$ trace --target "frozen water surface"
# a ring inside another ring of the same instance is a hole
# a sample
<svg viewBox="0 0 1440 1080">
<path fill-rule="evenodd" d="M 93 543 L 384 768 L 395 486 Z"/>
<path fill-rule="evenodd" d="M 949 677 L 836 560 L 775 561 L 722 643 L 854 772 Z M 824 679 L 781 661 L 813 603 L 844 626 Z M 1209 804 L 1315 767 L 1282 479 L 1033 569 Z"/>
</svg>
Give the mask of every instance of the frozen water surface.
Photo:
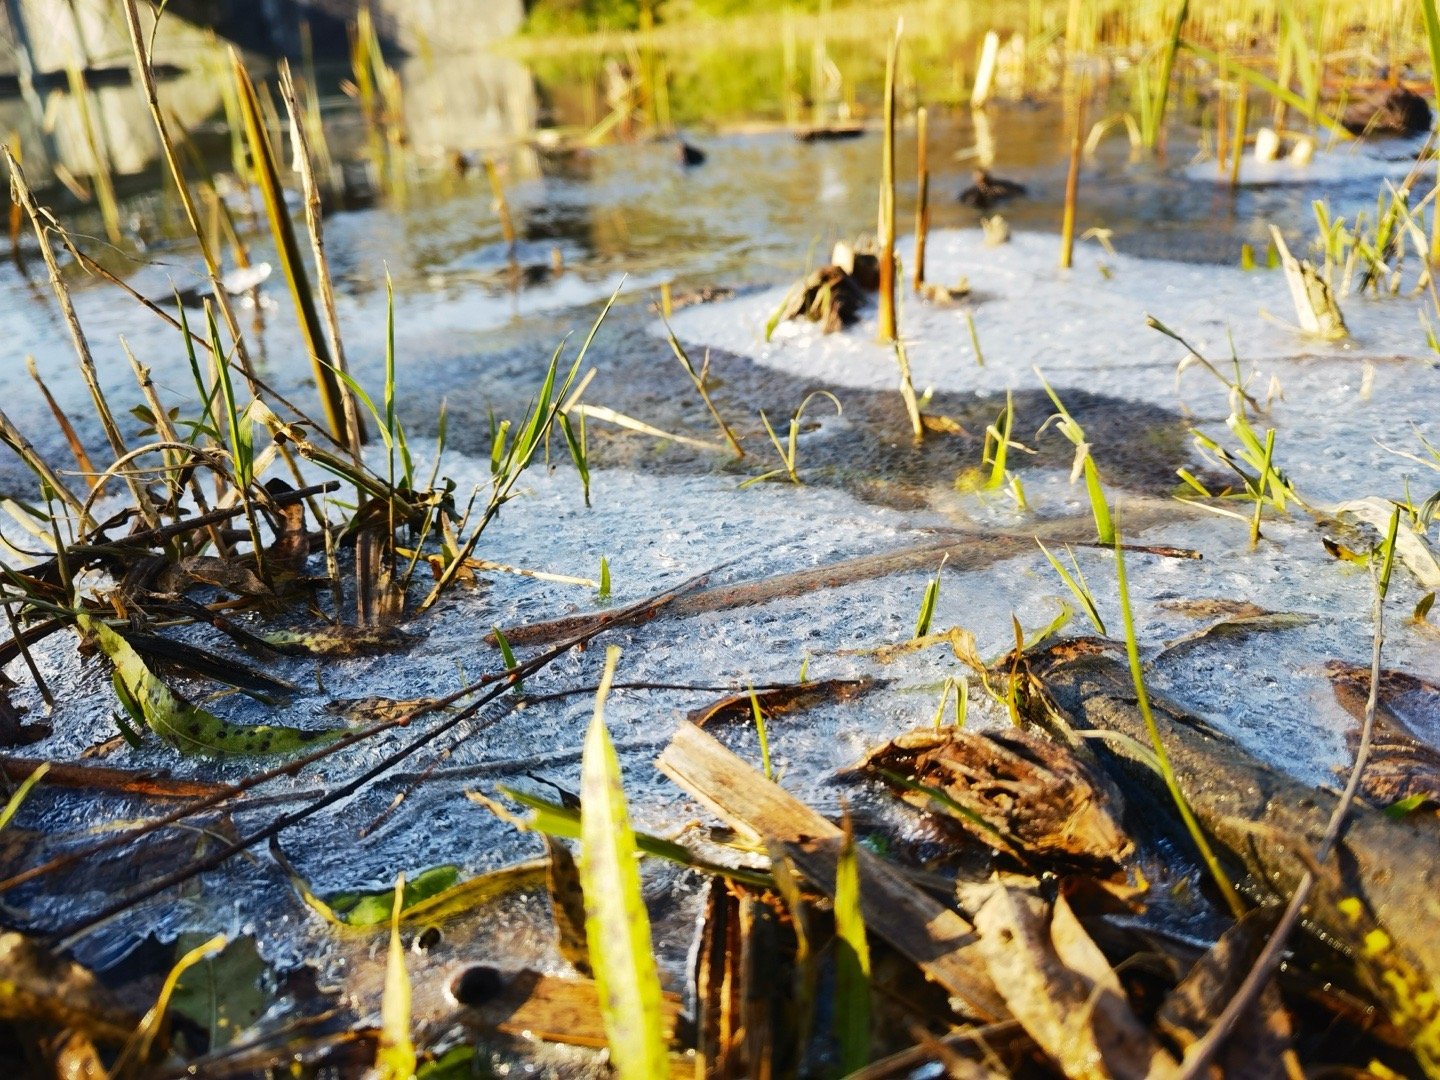
<svg viewBox="0 0 1440 1080">
<path fill-rule="evenodd" d="M 1428 470 L 1386 451 L 1377 441 L 1414 452 L 1421 449 L 1415 432 L 1433 435 L 1440 390 L 1421 320 L 1424 308 L 1411 299 L 1340 298 L 1352 338 L 1335 344 L 1304 337 L 1293 325 L 1296 317 L 1282 273 L 1112 255 L 1093 243 L 1078 245 L 1072 271 L 1058 269 L 1058 242 L 1053 236 L 1023 232 L 999 247 L 985 246 L 978 230 L 931 235 L 926 279 L 949 284 L 968 277 L 974 295 L 955 307 L 939 307 L 906 298 L 899 316 L 916 386 L 981 395 L 1040 386 L 1036 370 L 1062 395 L 1068 387 L 1195 413 L 1207 433 L 1223 435 L 1227 388 L 1198 365 L 1176 374 L 1185 349 L 1146 325 L 1147 314 L 1169 327 L 1229 376 L 1233 349 L 1250 392 L 1262 402 L 1279 393 L 1263 423 L 1277 428 L 1277 461 L 1307 500 L 1323 503 L 1344 500 L 1358 491 L 1400 498 L 1406 476 L 1425 486 Z M 756 297 L 684 309 L 672 320 L 677 334 L 689 342 L 743 354 L 768 367 L 830 385 L 882 389 L 897 386 L 897 371 L 889 350 L 877 346 L 874 310 L 843 334 L 825 336 L 814 323 L 781 323 L 767 344 L 763 327 L 788 290 L 778 287 Z M 977 367 L 965 315 L 972 317 L 985 364 Z M 1097 446 L 1098 459 L 1125 448 Z"/>
<path fill-rule="evenodd" d="M 1414 300 L 1341 298 L 1353 339 L 1332 345 L 1301 337 L 1280 274 L 1111 253 L 1090 241 L 1078 247 L 1074 271 L 1056 270 L 1057 239 L 1023 230 L 1001 248 L 983 247 L 977 230 L 932 233 L 928 278 L 972 283 L 973 299 L 948 310 L 906 299 L 900 316 L 918 386 L 991 401 L 1008 389 L 1035 390 L 1037 366 L 1061 396 L 1079 391 L 1192 415 L 1200 428 L 1228 446 L 1226 389 L 1198 366 L 1176 375 L 1183 349 L 1144 324 L 1151 313 L 1228 372 L 1232 341 L 1252 394 L 1281 393 L 1259 425 L 1276 427 L 1276 462 L 1313 506 L 1361 496 L 1424 499 L 1440 477 L 1381 446 L 1420 452 L 1418 434 L 1433 438 L 1440 393 Z M 623 645 L 619 681 L 733 688 L 810 677 L 875 677 L 884 683 L 860 698 L 772 721 L 769 741 L 783 785 L 827 813 L 865 796 L 833 775 L 868 749 L 933 716 L 945 678 L 965 673 L 944 646 L 881 663 L 872 650 L 911 636 L 931 566 L 751 606 L 655 620 L 567 654 L 526 683 L 530 704 L 503 697 L 359 792 L 283 833 L 283 851 L 316 891 L 388 886 L 396 874 L 450 861 L 475 874 L 539 854 L 539 845 L 464 797 L 505 785 L 578 787 L 579 755 L 607 640 Z M 1309 516 L 1266 517 L 1263 542 L 1250 551 L 1246 523 L 1121 491 L 1120 519 L 1153 522 L 1129 540 L 1197 549 L 1200 561 L 1134 554 L 1126 560 L 1153 688 L 1187 703 L 1260 756 L 1312 783 L 1330 783 L 1352 720 L 1335 702 L 1322 667 L 1327 661 L 1368 662 L 1372 587 L 1366 569 L 1330 559 Z M 838 486 L 770 484 L 739 490 L 737 474 L 598 467 L 588 510 L 570 469 L 536 470 L 485 535 L 478 556 L 526 568 L 594 578 L 604 556 L 614 578 L 612 608 L 711 571 L 713 584 L 745 581 L 917 543 L 958 522 L 1022 534 L 1034 521 L 1074 518 L 1073 540 L 1087 541 L 1085 494 L 1062 473 L 1014 455 L 1031 507 L 1021 512 L 1005 494 L 959 493 L 950 474 L 933 476 L 909 510 L 879 507 Z M 576 273 L 514 297 L 490 294 L 496 239 L 447 221 L 431 236 L 423 219 L 372 213 L 340 216 L 330 225 L 348 337 L 359 368 L 374 375 L 383 326 L 379 263 L 403 244 L 418 250 L 399 295 L 402 379 L 464 386 L 487 379 L 528 389 L 560 333 L 587 329 L 592 313 L 572 310 L 609 294 L 625 265 L 637 290 L 675 238 L 656 226 L 638 260 L 560 242 Z M 262 666 L 299 689 L 282 709 L 181 687 L 231 720 L 336 727 L 339 700 L 443 696 L 501 664 L 484 632 L 605 609 L 592 589 L 491 572 L 401 628 L 414 640 L 397 652 L 342 660 L 266 659 Z M 78 942 L 81 960 L 113 961 L 150 933 L 166 939 L 188 928 L 257 934 L 267 959 L 281 966 L 309 962 L 366 1004 L 379 993 L 373 939 L 338 935 L 301 906 L 263 848 L 208 875 L 195 893 L 149 906 Z M 873 314 L 841 336 L 787 323 L 765 344 L 762 326 L 786 292 L 778 287 L 730 301 L 682 309 L 672 322 L 681 339 L 819 388 L 893 391 L 897 378 L 891 353 L 876 345 Z M 780 250 L 802 251 L 815 223 L 792 208 L 806 191 L 843 222 L 871 195 L 852 175 L 871 150 L 826 149 L 731 228 L 724 257 L 701 250 L 688 269 L 737 281 Z M 969 570 L 944 570 L 933 626 L 969 628 L 988 657 L 1013 644 L 1012 614 L 1028 632 L 1048 624 L 1068 594 L 1038 549 Z M 683 716 L 724 691 L 621 688 L 606 709 L 639 826 L 666 834 L 702 816 L 651 764 Z M 517 894 L 413 964 L 419 1014 L 437 1014 L 443 973 L 462 961 L 559 967 L 537 896 Z M 65 760 L 115 735 L 108 669 L 60 634 L 34 654 L 57 697 L 53 737 L 34 752 Z M 197 844 L 190 833 L 146 844 L 147 856 L 6 897 L 31 924 L 54 927 L 101 907 L 118 887 L 178 865 Z M 246 832 L 371 767 L 439 719 L 380 736 L 259 791 L 214 828 Z M 184 394 L 189 376 L 170 331 L 85 289 L 78 300 L 90 336 L 106 351 L 123 332 L 169 393 Z M 15 827 L 45 830 L 58 846 L 155 811 L 135 800 L 96 801 L 42 788 Z M 1185 613 L 1182 601 L 1232 599 L 1309 617 L 1294 627 L 1161 649 L 1206 623 Z M 647 881 L 668 979 L 677 980 L 696 902 L 696 879 L 658 868 Z M 1440 639 L 1402 620 L 1424 591 L 1397 572 L 1389 613 L 1385 663 L 1421 674 L 1435 671 Z M 592 199 L 689 206 L 672 169 L 635 180 L 602 154 Z M 107 754 L 107 764 L 234 780 L 254 772 L 256 761 L 180 759 L 156 742 Z M 64 332 L 46 307 L 21 305 L 10 342 L 59 370 Z M 762 137 L 735 140 L 733 168 L 696 179 L 738 202 L 776 152 Z M 1121 627 L 1109 552 L 1075 548 L 1112 635 Z M 274 376 L 288 389 L 304 382 L 288 320 L 271 318 L 266 334 Z M 801 467 L 827 443 L 872 435 L 816 406 L 824 427 L 801 442 Z M 450 452 L 442 464 L 462 495 L 490 480 L 487 461 Z M 573 186 L 555 182 L 516 189 L 516 207 L 584 203 Z M 18 661 L 16 702 L 38 719 L 46 709 Z M 722 733 L 741 755 L 758 763 L 756 733 L 742 725 Z M 526 347 L 543 335 L 547 346 L 474 362 L 496 338 Z M 970 723 L 1007 722 L 975 687 Z M 168 289 L 167 268 L 149 267 L 136 282 L 148 294 Z M 84 388 L 54 379 L 62 405 L 83 413 Z M 972 314 L 986 362 L 977 367 L 963 313 Z M 551 244 L 531 238 L 524 261 L 544 263 Z M 187 638 L 226 651 L 227 642 L 192 629 Z M 1096 445 L 1101 466 L 1125 447 Z M 32 393 L 12 371 L 5 392 Z M 108 363 L 105 376 L 119 386 L 129 375 Z"/>
</svg>

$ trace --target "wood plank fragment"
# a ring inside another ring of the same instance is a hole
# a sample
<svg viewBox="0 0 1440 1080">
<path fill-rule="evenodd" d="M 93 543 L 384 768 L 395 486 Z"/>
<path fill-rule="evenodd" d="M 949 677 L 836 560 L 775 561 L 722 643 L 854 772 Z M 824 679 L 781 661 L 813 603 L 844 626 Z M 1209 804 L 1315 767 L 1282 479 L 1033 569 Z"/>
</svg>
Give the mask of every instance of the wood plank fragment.
<svg viewBox="0 0 1440 1080">
<path fill-rule="evenodd" d="M 836 867 L 843 839 L 840 829 L 747 764 L 702 729 L 684 722 L 656 764 L 662 772 L 737 830 L 757 842 L 778 841 L 798 870 L 820 890 L 833 897 Z M 862 912 L 868 929 L 917 964 L 932 979 L 960 1001 L 958 1007 L 976 1020 L 987 1022 L 1008 1017 L 1008 1009 L 990 981 L 975 950 L 974 928 L 958 914 L 910 884 L 894 867 L 862 848 L 860 854 Z"/>
</svg>

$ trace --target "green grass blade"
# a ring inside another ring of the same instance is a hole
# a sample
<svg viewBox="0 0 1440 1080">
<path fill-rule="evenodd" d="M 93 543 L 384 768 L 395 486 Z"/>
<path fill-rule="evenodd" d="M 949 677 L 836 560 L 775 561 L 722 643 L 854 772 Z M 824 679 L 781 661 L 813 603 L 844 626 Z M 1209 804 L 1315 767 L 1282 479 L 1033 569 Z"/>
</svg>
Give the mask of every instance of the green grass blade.
<svg viewBox="0 0 1440 1080">
<path fill-rule="evenodd" d="M 1437 10 L 1436 0 L 1421 0 L 1421 8 L 1426 32 L 1428 49 L 1432 72 L 1432 80 L 1436 95 L 1436 100 L 1440 103 L 1440 14 Z"/>
<path fill-rule="evenodd" d="M 511 646 L 503 632 L 498 625 L 491 627 L 507 670 L 513 673 L 518 667 L 518 662 Z M 516 680 L 513 687 L 515 693 L 523 696 L 523 682 Z"/>
<path fill-rule="evenodd" d="M 863 1068 L 870 1062 L 870 959 L 860 899 L 859 858 L 848 819 L 843 845 L 837 864 L 834 900 L 836 985 L 835 994 L 835 1027 L 839 1038 L 841 1073 L 848 1074 Z"/>
<path fill-rule="evenodd" d="M 647 1080 L 668 1075 L 669 1065 L 662 1023 L 662 996 L 638 868 L 636 843 L 626 806 L 618 761 L 604 722 L 604 706 L 619 655 L 619 647 L 610 647 L 583 753 L 581 786 L 582 882 L 585 897 L 587 938 L 613 1067 L 620 1080 Z"/>
<path fill-rule="evenodd" d="M 775 780 L 772 767 L 767 730 L 762 708 L 752 685 L 748 689 L 753 718 L 756 728 L 760 751 L 763 774 L 767 780 Z"/>
<path fill-rule="evenodd" d="M 207 300 L 205 311 L 210 342 L 230 438 L 236 485 L 243 494 L 253 479 L 253 433 L 248 415 L 242 420 L 238 408 L 230 375 L 229 360 L 222 346 L 213 310 Z"/>
<path fill-rule="evenodd" d="M 1093 517 L 1096 522 L 1098 541 L 1105 544 L 1113 543 L 1115 539 L 1115 530 L 1098 472 L 1093 460 L 1088 454 L 1084 464 L 1084 474 Z"/>
<path fill-rule="evenodd" d="M 405 879 L 403 873 L 397 877 L 394 893 L 386 971 L 381 1007 L 381 1029 L 375 1064 L 380 1080 L 411 1080 L 416 1071 L 416 1051 L 410 1035 L 411 1011 L 411 988 L 400 931 L 400 917 L 402 912 Z"/>
<path fill-rule="evenodd" d="M 1036 542 L 1054 569 L 1081 605 L 1099 634 L 1105 636 L 1107 632 L 1089 589 L 1083 582 L 1083 575 L 1078 582 L 1037 536 Z"/>
<path fill-rule="evenodd" d="M 1153 148 L 1163 140 L 1165 120 L 1175 59 L 1181 44 L 1181 37 L 1189 9 L 1189 0 L 1183 0 L 1178 11 L 1162 58 L 1151 128 L 1147 133 L 1147 146 Z"/>
<path fill-rule="evenodd" d="M 49 770 L 50 762 L 42 762 L 14 791 L 0 812 L 0 830 L 4 830 L 8 825 L 35 786 Z"/>
<path fill-rule="evenodd" d="M 1150 704 L 1144 681 L 1125 567 L 1123 546 L 1118 535 L 1114 545 L 1118 591 L 1124 625 L 1127 655 L 1138 706 L 1169 794 L 1205 864 L 1230 909 L 1237 919 L 1244 915 L 1246 908 L 1214 853 L 1180 786 L 1161 738 Z"/>
<path fill-rule="evenodd" d="M 936 575 L 926 586 L 923 597 L 913 637 L 917 639 L 925 637 L 929 633 L 940 589 L 940 577 L 941 569 L 937 569 Z"/>
</svg>

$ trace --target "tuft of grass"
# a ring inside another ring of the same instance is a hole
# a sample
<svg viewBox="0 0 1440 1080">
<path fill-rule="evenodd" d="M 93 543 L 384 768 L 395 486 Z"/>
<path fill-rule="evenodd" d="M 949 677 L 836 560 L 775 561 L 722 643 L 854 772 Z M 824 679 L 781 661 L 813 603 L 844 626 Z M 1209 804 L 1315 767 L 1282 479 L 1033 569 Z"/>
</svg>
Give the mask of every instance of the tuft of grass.
<svg viewBox="0 0 1440 1080">
<path fill-rule="evenodd" d="M 467 539 L 451 551 L 449 560 L 419 609 L 422 613 L 433 605 L 442 593 L 464 570 L 485 529 L 514 494 L 515 485 L 548 440 L 594 339 L 619 294 L 618 290 L 610 298 L 592 326 L 568 371 L 562 378 L 559 374 L 559 362 L 566 343 L 562 342 L 553 353 L 539 391 L 525 419 L 513 432 L 509 421 L 492 422 L 491 473 L 491 492 L 479 521 L 474 524 Z"/>
<path fill-rule="evenodd" d="M 741 489 L 782 476 L 788 479 L 792 484 L 799 485 L 803 483 L 798 472 L 798 440 L 801 418 L 812 400 L 817 397 L 826 397 L 835 405 L 838 416 L 844 411 L 839 401 L 830 391 L 816 390 L 807 395 L 790 417 L 787 441 L 783 445 L 778 435 L 762 409 L 760 414 L 761 420 L 780 459 L 782 467 L 748 479 L 740 484 Z"/>
<path fill-rule="evenodd" d="M 1006 405 L 996 422 L 988 426 L 985 435 L 985 449 L 982 459 L 990 465 L 989 477 L 982 486 L 984 490 L 998 490 L 1003 486 L 1006 478 L 1006 467 L 1014 422 L 1013 393 L 1007 390 Z"/>
</svg>

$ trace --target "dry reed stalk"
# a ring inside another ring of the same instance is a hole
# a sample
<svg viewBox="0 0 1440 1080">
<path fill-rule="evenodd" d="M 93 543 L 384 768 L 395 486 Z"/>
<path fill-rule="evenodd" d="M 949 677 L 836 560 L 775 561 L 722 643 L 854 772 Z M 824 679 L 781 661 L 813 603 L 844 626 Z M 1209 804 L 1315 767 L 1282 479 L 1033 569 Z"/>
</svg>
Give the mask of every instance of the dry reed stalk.
<svg viewBox="0 0 1440 1080">
<path fill-rule="evenodd" d="M 156 391 L 148 368 L 141 366 L 122 335 L 121 345 L 131 365 L 137 382 L 152 414 L 157 439 L 169 443 L 181 443 L 180 438 Z M 211 509 L 198 478 L 192 471 L 188 485 L 197 510 L 202 515 L 208 514 Z M 224 539 L 218 525 L 206 525 L 206 531 L 219 554 L 225 556 L 231 553 L 231 547 Z M 174 456 L 167 452 L 167 458 Z"/>
<path fill-rule="evenodd" d="M 73 425 L 57 401 L 40 375 L 33 356 L 27 355 L 26 360 L 27 369 L 43 396 L 58 426 L 64 435 L 79 470 L 84 474 L 93 475 L 98 471 L 89 456 Z"/>
<path fill-rule="evenodd" d="M 1000 43 L 999 35 L 991 29 L 985 36 L 976 76 L 972 91 L 970 104 L 972 109 L 980 109 L 988 100 L 991 92 L 998 56 Z"/>
<path fill-rule="evenodd" d="M 1070 269 L 1072 265 L 1080 167 L 1084 137 L 1085 106 L 1083 96 L 1077 95 L 1066 183 L 1062 227 L 1060 265 L 1062 269 Z"/>
<path fill-rule="evenodd" d="M 296 143 L 295 154 L 303 186 L 306 223 L 317 273 L 331 351 L 337 371 L 344 375 L 348 370 L 340 329 L 332 276 L 325 251 L 319 186 L 317 182 L 308 135 L 296 88 L 288 62 L 282 59 L 279 71 L 281 93 L 291 120 L 291 129 Z M 365 433 L 353 392 L 342 378 L 339 389 L 346 426 L 346 441 L 353 459 L 359 462 Z"/>
<path fill-rule="evenodd" d="M 1238 91 L 1239 95 L 1237 99 L 1232 152 L 1229 170 L 1229 183 L 1232 190 L 1239 186 L 1241 164 L 1245 146 L 1248 123 L 1249 98 L 1248 89 L 1241 84 Z"/>
<path fill-rule="evenodd" d="M 895 104 L 895 83 L 899 44 L 903 31 L 903 20 L 898 20 L 887 53 L 884 99 L 884 124 L 882 154 L 882 174 L 877 225 L 877 238 L 879 249 L 879 297 L 878 334 L 880 341 L 888 343 L 898 339 L 895 287 Z"/>
<path fill-rule="evenodd" d="M 70 509 L 81 515 L 80 527 L 86 531 L 97 527 L 94 519 L 83 513 L 83 503 L 56 473 L 47 464 L 29 441 L 10 420 L 4 411 L 0 409 L 0 441 L 9 446 L 21 459 Z"/>
<path fill-rule="evenodd" d="M 119 246 L 123 241 L 118 204 L 111 175 L 110 154 L 102 132 L 97 128 L 89 103 L 89 90 L 82 68 L 73 62 L 66 69 L 69 91 L 76 104 L 79 122 L 93 166 L 92 179 L 107 238 L 113 244 Z"/>
<path fill-rule="evenodd" d="M 493 205 L 498 218 L 507 247 L 507 259 L 514 261 L 517 243 L 517 237 L 503 184 L 497 167 L 492 159 L 488 156 L 483 159 L 484 170 L 492 193 Z"/>
<path fill-rule="evenodd" d="M 58 302 L 78 360 L 82 376 L 89 390 L 102 428 L 114 454 L 119 457 L 126 453 L 127 448 L 100 386 L 97 369 L 85 335 L 60 272 L 49 237 L 49 224 L 54 219 L 37 205 L 20 164 L 11 156 L 8 147 L 1 147 L 10 172 L 13 198 L 22 206 L 30 220 L 49 274 L 50 284 Z M 142 484 L 133 477 L 127 476 L 126 481 L 136 502 L 136 509 L 149 527 L 156 525 L 153 508 Z"/>
<path fill-rule="evenodd" d="M 1217 172 L 1220 176 L 1226 175 L 1230 158 L 1229 150 L 1227 142 L 1227 116 L 1224 98 L 1224 84 L 1220 84 L 1217 88 L 1215 103 L 1215 156 Z"/>
<path fill-rule="evenodd" d="M 915 224 L 915 239 L 913 288 L 918 292 L 925 280 L 926 245 L 929 225 L 928 193 L 929 189 L 928 154 L 928 135 L 927 110 L 923 107 L 917 109 L 917 198 Z"/>
</svg>

